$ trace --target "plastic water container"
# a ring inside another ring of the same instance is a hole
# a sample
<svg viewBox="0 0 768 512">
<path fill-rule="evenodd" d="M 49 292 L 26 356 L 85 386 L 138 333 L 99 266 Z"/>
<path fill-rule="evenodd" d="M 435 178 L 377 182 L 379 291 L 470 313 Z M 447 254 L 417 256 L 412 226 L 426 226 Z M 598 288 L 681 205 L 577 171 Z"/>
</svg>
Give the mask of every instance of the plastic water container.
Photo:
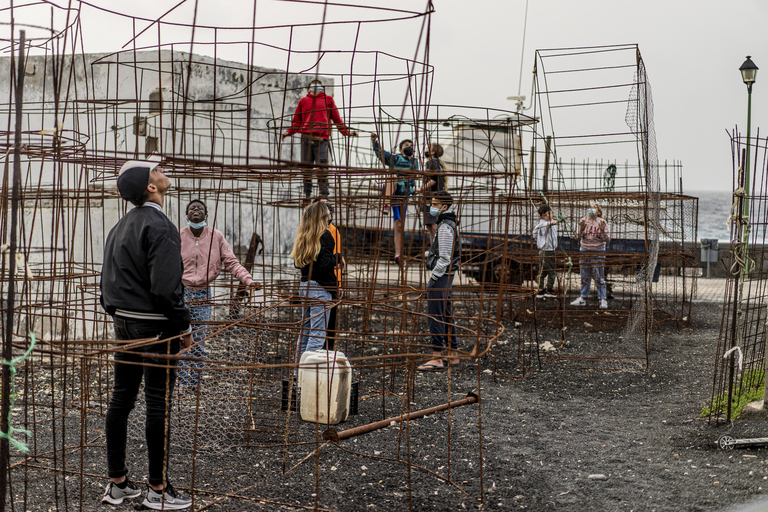
<svg viewBox="0 0 768 512">
<path fill-rule="evenodd" d="M 328 424 L 337 424 L 346 420 L 349 413 L 351 382 L 352 373 L 350 363 L 342 352 L 319 350 L 305 352 L 301 358 L 298 379 L 301 390 L 300 407 L 301 416 L 304 421 Z"/>
</svg>

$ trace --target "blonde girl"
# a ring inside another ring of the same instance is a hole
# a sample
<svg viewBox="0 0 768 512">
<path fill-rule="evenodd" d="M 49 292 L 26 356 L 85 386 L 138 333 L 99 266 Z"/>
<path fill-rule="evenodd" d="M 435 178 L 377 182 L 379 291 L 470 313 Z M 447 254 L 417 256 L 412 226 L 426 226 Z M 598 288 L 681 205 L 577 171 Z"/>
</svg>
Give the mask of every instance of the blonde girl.
<svg viewBox="0 0 768 512">
<path fill-rule="evenodd" d="M 340 254 L 334 254 L 335 241 L 328 228 L 331 217 L 330 211 L 324 202 L 314 202 L 304 210 L 291 255 L 295 265 L 301 272 L 301 280 L 298 291 L 304 298 L 302 326 L 297 347 L 298 360 L 304 352 L 322 349 L 325 344 L 326 332 L 329 322 L 331 304 L 328 304 L 337 297 L 338 285 L 335 269 L 343 267 L 343 261 Z"/>
</svg>

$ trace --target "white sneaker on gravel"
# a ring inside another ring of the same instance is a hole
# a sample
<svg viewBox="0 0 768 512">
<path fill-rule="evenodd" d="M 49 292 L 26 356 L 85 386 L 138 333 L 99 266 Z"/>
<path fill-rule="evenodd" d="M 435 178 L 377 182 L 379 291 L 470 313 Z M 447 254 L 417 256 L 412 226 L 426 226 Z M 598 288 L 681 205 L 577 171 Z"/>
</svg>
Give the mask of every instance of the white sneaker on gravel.
<svg viewBox="0 0 768 512">
<path fill-rule="evenodd" d="M 115 505 L 119 505 L 123 503 L 124 499 L 128 498 L 128 499 L 137 497 L 141 495 L 141 491 L 139 487 L 131 481 L 127 481 L 125 488 L 121 489 L 117 484 L 110 482 L 102 499 L 102 503 L 109 503 Z"/>
<path fill-rule="evenodd" d="M 606 309 L 608 308 L 608 304 L 606 299 L 602 299 L 600 302 L 600 308 L 602 309 Z"/>
<path fill-rule="evenodd" d="M 150 487 L 142 504 L 149 509 L 158 510 L 181 510 L 190 507 L 192 500 L 177 491 L 168 483 L 163 491 L 156 491 Z"/>
<path fill-rule="evenodd" d="M 586 301 L 584 298 L 580 297 L 570 303 L 570 305 L 575 306 L 582 306 L 586 305 Z"/>
</svg>

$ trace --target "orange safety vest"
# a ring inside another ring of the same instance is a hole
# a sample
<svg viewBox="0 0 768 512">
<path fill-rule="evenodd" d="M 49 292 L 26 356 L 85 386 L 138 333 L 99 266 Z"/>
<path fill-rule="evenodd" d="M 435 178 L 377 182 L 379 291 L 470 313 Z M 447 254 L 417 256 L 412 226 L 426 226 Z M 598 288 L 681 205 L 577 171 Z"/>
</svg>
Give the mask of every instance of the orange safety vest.
<svg viewBox="0 0 768 512">
<path fill-rule="evenodd" d="M 333 224 L 329 224 L 328 229 L 334 239 L 335 244 L 334 247 L 334 254 L 341 254 L 341 240 L 339 231 Z M 339 287 L 341 286 L 342 280 L 342 271 L 339 269 L 335 269 L 334 271 L 336 275 Z"/>
</svg>

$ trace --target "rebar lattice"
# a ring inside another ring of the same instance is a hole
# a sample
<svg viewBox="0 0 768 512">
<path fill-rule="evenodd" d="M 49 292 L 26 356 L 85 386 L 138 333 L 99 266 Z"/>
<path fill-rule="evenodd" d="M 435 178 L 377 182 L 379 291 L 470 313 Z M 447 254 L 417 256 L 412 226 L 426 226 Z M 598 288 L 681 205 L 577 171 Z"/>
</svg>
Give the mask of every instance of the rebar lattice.
<svg viewBox="0 0 768 512">
<path fill-rule="evenodd" d="M 4 366 L 3 406 L 10 410 L 11 376 L 16 385 L 12 424 L 30 433 L 11 433 L 30 447 L 26 454 L 2 441 L 10 465 L 7 504 L 23 510 L 41 503 L 64 510 L 88 509 L 103 482 L 104 418 L 112 382 L 113 324 L 99 305 L 99 280 L 105 236 L 127 208 L 114 189 L 117 171 L 124 161 L 157 153 L 175 184 L 164 211 L 181 228 L 185 205 L 195 197 L 207 202 L 209 223 L 221 231 L 263 289 L 247 297 L 227 272 L 212 284 L 213 317 L 203 323 L 208 353 L 200 387 L 179 390 L 172 403 L 173 466 L 189 468 L 183 486 L 198 509 L 224 501 L 246 510 L 252 500 L 288 508 L 322 507 L 326 501 L 320 471 L 325 426 L 304 422 L 283 402 L 283 383 L 293 375 L 300 322 L 298 276 L 289 255 L 301 210 L 303 177 L 316 171 L 300 163 L 297 141 L 280 138 L 309 82 L 319 76 L 338 102 L 344 122 L 361 134 L 356 139 L 331 135 L 330 197 L 348 265 L 343 280 L 335 345 L 352 361 L 363 407 L 353 426 L 454 402 L 458 384 L 481 397 L 481 378 L 524 377 L 539 360 L 538 337 L 584 322 L 645 333 L 644 349 L 627 339 L 628 351 L 608 359 L 578 353 L 590 366 L 643 365 L 650 333 L 662 319 L 689 326 L 695 249 L 697 202 L 675 187 L 662 193 L 652 133 L 652 104 L 645 70 L 635 46 L 620 48 L 631 78 L 619 116 L 608 117 L 626 127 L 619 140 L 624 150 L 601 156 L 597 177 L 559 158 L 581 158 L 575 136 L 554 136 L 554 106 L 542 102 L 552 92 L 537 74 L 535 115 L 488 108 L 433 104 L 429 40 L 432 5 L 420 12 L 350 6 L 355 20 L 253 27 L 220 27 L 124 15 L 83 2 L 68 10 L 42 3 L 15 7 L 16 18 L 42 6 L 67 20 L 60 29 L 26 25 L 30 37 L 25 44 L 13 33 L 3 40 L 14 56 L 0 59 L 1 94 L 9 100 L 0 150 L 5 151 L 0 237 L 9 247 L 9 260 L 0 261 L 6 316 L 3 320 L 5 359 L 25 353 L 33 332 L 39 342 L 30 357 L 18 363 L 15 376 Z M 391 220 L 382 214 L 381 184 L 393 174 L 374 158 L 368 136 L 374 132 L 387 150 L 410 137 L 421 162 L 428 142 L 443 144 L 449 191 L 456 197 L 463 256 L 452 290 L 462 364 L 443 374 L 438 395 L 419 396 L 414 368 L 431 348 L 426 324 L 424 253 L 428 245 L 420 211 L 427 199 L 415 196 L 406 219 L 404 267 L 392 264 Z M 580 263 L 572 229 L 590 200 L 599 200 L 616 233 L 605 260 L 615 297 L 607 311 L 575 310 L 566 306 Z M 462 493 L 483 497 L 482 404 L 477 397 L 466 400 L 477 437 L 466 443 L 479 464 L 458 466 L 451 454 L 451 407 L 443 420 L 448 429 L 443 462 L 421 467 L 410 460 L 411 449 L 427 440 L 407 422 L 375 458 L 404 470 L 391 476 L 410 495 L 414 488 L 399 477 L 413 470 L 430 472 Z M 558 261 L 561 300 L 546 304 L 535 301 L 538 254 L 530 235 L 543 199 L 563 218 Z M 299 505 L 281 494 L 266 496 L 232 478 L 221 482 L 213 473 L 226 460 L 233 472 L 270 471 L 285 475 L 312 457 L 316 466 Z M 125 48 L 104 55 L 83 50 L 84 14 L 96 12 L 128 31 Z M 374 35 L 376 50 L 365 47 L 365 28 L 375 35 L 380 24 L 393 31 L 407 25 L 416 36 L 412 55 L 400 57 Z M 328 48 L 306 35 L 331 28 L 349 33 L 345 49 Z M 138 401 L 130 433 L 132 456 L 141 459 L 143 401 Z M 579 51 L 537 52 L 537 59 L 567 62 Z M 284 70 L 257 66 L 260 51 L 279 56 Z M 615 53 L 600 47 L 587 52 L 599 61 Z M 589 108 L 589 101 L 569 100 L 557 107 Z M 605 133 L 577 143 L 595 149 Z M 17 167 L 18 193 L 12 196 L 12 163 Z M 670 165 L 675 185 L 682 168 Z M 612 80 L 597 76 L 591 79 L 610 87 Z M 178 41 L 181 28 L 193 37 Z M 16 63 L 19 49 L 31 54 Z"/>
</svg>

